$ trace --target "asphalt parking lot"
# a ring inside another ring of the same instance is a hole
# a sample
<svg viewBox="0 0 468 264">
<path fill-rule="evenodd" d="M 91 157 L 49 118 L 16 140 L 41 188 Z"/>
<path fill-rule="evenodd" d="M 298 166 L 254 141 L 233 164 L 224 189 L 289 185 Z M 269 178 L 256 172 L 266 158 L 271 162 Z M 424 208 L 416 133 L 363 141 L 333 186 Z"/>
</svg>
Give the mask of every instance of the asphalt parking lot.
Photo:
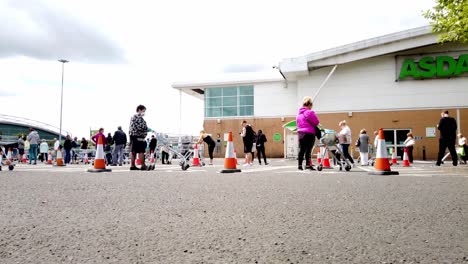
<svg viewBox="0 0 468 264">
<path fill-rule="evenodd" d="M 417 162 L 411 167 L 392 166 L 401 174 L 394 176 L 368 176 L 369 167 L 355 167 L 349 173 L 336 168 L 322 171 L 297 171 L 296 161 L 274 160 L 267 166 L 254 165 L 234 174 L 219 174 L 223 162 L 220 158 L 213 166 L 196 167 L 183 171 L 174 161 L 172 165 L 157 165 L 154 171 L 129 171 L 127 167 L 112 167 L 112 173 L 86 173 L 87 165 L 73 165 L 62 167 L 18 165 L 13 171 L 0 171 L 0 263 L 468 263 L 468 165 L 454 167 L 448 164 L 436 168 L 429 162 Z"/>
</svg>

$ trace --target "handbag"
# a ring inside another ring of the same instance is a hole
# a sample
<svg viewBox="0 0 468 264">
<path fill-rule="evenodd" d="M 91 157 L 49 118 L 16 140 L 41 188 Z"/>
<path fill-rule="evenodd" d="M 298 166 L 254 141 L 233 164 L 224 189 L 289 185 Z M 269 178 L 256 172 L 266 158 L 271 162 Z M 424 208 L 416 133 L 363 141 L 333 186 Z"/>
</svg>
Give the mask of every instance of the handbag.
<svg viewBox="0 0 468 264">
<path fill-rule="evenodd" d="M 358 138 L 355 144 L 356 147 L 360 147 L 360 142 L 361 144 L 360 139 L 361 138 Z"/>
<path fill-rule="evenodd" d="M 305 115 L 305 112 L 303 112 L 304 119 L 314 128 L 314 133 L 317 138 L 318 139 L 320 140 L 322 136 L 322 131 L 319 126 L 320 125 L 315 126 L 309 121 Z"/>
</svg>

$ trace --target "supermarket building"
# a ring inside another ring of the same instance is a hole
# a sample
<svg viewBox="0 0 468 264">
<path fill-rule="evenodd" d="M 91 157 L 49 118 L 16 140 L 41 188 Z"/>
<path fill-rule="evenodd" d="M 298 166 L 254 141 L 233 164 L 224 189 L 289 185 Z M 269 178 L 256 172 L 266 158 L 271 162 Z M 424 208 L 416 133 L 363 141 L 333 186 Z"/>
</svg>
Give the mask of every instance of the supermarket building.
<svg viewBox="0 0 468 264">
<path fill-rule="evenodd" d="M 387 147 L 397 148 L 398 154 L 402 155 L 403 142 L 408 132 L 412 132 L 416 140 L 414 151 L 415 159 L 436 159 L 439 133 L 436 127 L 442 110 L 447 110 L 457 119 L 459 132 L 466 132 L 468 128 L 468 44 L 446 43 L 442 45 L 437 43 L 437 36 L 432 33 L 430 25 L 374 38 L 294 58 L 284 59 L 277 65 L 278 76 L 266 78 L 241 78 L 233 80 L 175 83 L 171 87 L 204 100 L 205 113 L 204 129 L 214 135 L 223 135 L 230 130 L 234 132 L 234 144 L 236 149 L 242 150 L 242 140 L 237 135 L 241 128 L 241 121 L 245 119 L 257 130 L 261 128 L 268 138 L 266 148 L 268 157 L 294 157 L 297 147 L 297 135 L 288 132 L 282 127 L 295 118 L 304 96 L 311 96 L 315 98 L 313 108 L 325 128 L 337 130 L 339 121 L 346 120 L 351 128 L 353 141 L 357 139 L 360 130 L 365 128 L 369 134 L 380 128 L 384 128 Z"/>
</svg>

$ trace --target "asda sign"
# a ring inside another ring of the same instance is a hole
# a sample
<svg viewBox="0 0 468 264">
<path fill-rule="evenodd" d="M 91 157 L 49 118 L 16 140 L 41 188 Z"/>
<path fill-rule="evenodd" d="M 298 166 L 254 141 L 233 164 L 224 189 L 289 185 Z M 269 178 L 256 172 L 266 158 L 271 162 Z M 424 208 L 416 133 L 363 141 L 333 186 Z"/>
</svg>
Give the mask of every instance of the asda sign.
<svg viewBox="0 0 468 264">
<path fill-rule="evenodd" d="M 407 58 L 404 61 L 401 67 L 399 77 L 400 80 L 410 77 L 417 79 L 435 78 L 439 78 L 456 77 L 468 72 L 468 54 L 462 54 L 456 59 L 450 56 L 428 56 L 420 58 L 419 61 L 415 61 L 415 59 Z"/>
</svg>

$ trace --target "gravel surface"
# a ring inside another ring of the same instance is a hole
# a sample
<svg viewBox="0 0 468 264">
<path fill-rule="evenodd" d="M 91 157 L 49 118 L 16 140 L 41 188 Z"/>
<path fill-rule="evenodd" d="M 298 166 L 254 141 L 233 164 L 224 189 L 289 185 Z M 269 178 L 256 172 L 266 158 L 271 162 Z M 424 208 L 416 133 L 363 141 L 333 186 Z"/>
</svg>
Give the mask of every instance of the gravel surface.
<svg viewBox="0 0 468 264">
<path fill-rule="evenodd" d="M 278 171 L 232 174 L 218 174 L 216 168 L 205 167 L 203 171 L 185 172 L 180 170 L 149 172 L 118 172 L 95 174 L 83 172 L 17 171 L 0 173 L 0 263 L 265 263 L 468 263 L 468 177 L 406 177 L 368 176 L 366 172 L 322 174 L 289 173 Z"/>
</svg>

